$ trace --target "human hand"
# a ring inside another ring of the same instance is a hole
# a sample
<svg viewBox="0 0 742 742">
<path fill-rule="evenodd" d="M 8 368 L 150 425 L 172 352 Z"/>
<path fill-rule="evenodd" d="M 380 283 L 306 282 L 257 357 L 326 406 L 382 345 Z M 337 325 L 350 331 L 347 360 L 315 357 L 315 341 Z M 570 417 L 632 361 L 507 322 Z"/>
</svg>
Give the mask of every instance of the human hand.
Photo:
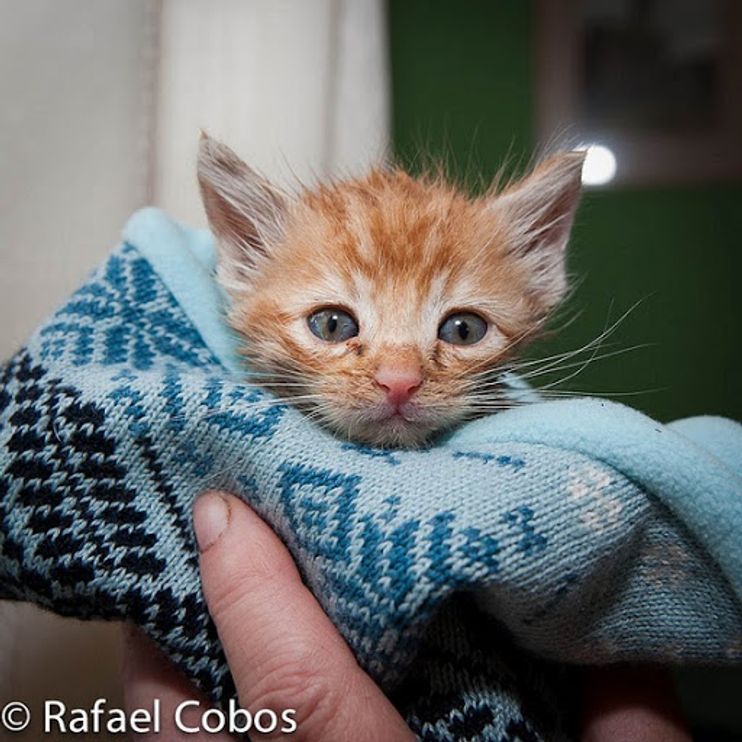
<svg viewBox="0 0 742 742">
<path fill-rule="evenodd" d="M 412 740 L 413 734 L 380 689 L 358 665 L 347 645 L 303 582 L 290 555 L 273 531 L 237 497 L 213 492 L 199 497 L 194 507 L 194 524 L 201 554 L 200 561 L 203 590 L 237 688 L 241 708 L 249 710 L 272 709 L 280 719 L 282 710 L 292 709 L 296 730 L 289 736 L 296 740 Z M 191 740 L 195 737 L 175 727 L 174 710 L 184 699 L 201 700 L 201 714 L 208 704 L 142 633 L 135 629 L 126 636 L 124 683 L 128 709 L 151 707 L 153 697 L 161 700 L 162 736 L 150 735 L 150 739 Z M 282 735 L 280 722 L 273 734 L 251 734 L 256 739 L 276 739 Z M 226 734 L 208 734 L 212 742 L 234 739 Z M 194 707 L 183 719 L 188 725 L 195 726 Z"/>
<path fill-rule="evenodd" d="M 596 667 L 586 670 L 584 687 L 580 742 L 691 742 L 691 736 L 678 705 L 669 672 L 663 668 L 647 666 L 617 665 L 604 667 Z"/>
</svg>

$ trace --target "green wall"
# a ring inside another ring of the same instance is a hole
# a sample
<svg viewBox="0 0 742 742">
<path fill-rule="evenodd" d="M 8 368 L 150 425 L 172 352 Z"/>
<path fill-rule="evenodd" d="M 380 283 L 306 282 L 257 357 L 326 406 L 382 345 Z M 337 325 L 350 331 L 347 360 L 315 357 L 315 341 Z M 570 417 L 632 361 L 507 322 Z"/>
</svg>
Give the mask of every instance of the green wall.
<svg viewBox="0 0 742 742">
<path fill-rule="evenodd" d="M 617 398 L 662 420 L 700 413 L 716 413 L 742 419 L 740 300 L 742 271 L 742 184 L 689 188 L 588 190 L 578 216 L 571 248 L 570 271 L 582 281 L 561 314 L 561 321 L 582 312 L 570 325 L 533 349 L 536 356 L 579 347 L 600 333 L 605 325 L 642 300 L 611 339 L 621 347 L 650 343 L 649 347 L 592 363 L 565 387 L 588 392 L 646 392 Z M 526 161 L 534 147 L 532 36 L 531 4 L 523 0 L 389 0 L 395 148 L 399 158 L 413 168 L 427 155 L 447 160 L 453 172 L 475 184 L 477 177 L 490 178 L 504 159 Z"/>
</svg>

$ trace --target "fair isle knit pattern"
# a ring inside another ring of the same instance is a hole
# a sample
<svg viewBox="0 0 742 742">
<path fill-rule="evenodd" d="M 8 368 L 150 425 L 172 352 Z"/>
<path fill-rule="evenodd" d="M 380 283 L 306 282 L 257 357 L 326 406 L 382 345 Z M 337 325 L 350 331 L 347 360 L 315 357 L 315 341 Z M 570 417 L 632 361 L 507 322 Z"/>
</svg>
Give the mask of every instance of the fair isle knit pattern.
<svg viewBox="0 0 742 742">
<path fill-rule="evenodd" d="M 206 488 L 223 488 L 242 495 L 273 526 L 290 549 L 306 581 L 365 668 L 388 691 L 422 740 L 568 740 L 568 664 L 634 659 L 667 662 L 730 662 L 740 658 L 740 605 L 718 566 L 675 516 L 617 470 L 582 454 L 534 443 L 443 445 L 423 451 L 381 451 L 338 441 L 260 389 L 226 373 L 146 259 L 132 245 L 123 244 L 0 371 L 0 595 L 80 618 L 128 619 L 142 627 L 183 671 L 216 702 L 224 704 L 235 692 L 202 597 L 190 513 L 193 498 Z"/>
</svg>

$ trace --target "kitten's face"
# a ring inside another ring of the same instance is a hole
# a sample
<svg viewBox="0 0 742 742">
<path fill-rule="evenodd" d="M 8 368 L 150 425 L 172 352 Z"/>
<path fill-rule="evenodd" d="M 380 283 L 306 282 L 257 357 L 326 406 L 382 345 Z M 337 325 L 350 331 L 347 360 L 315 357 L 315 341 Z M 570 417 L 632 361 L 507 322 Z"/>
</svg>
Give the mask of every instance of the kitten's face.
<svg viewBox="0 0 742 742">
<path fill-rule="evenodd" d="M 424 444 L 433 434 L 497 406 L 498 390 L 491 374 L 520 343 L 536 331 L 565 290 L 563 250 L 579 189 L 580 155 L 568 154 L 504 194 L 471 199 L 441 181 L 420 182 L 397 170 L 372 172 L 367 178 L 323 186 L 287 199 L 244 165 L 226 148 L 206 138 L 202 143 L 199 176 L 210 223 L 220 246 L 219 278 L 231 297 L 230 324 L 245 338 L 244 353 L 259 381 L 344 437 L 373 445 L 414 447 Z M 546 182 L 550 200 L 538 190 Z"/>
</svg>

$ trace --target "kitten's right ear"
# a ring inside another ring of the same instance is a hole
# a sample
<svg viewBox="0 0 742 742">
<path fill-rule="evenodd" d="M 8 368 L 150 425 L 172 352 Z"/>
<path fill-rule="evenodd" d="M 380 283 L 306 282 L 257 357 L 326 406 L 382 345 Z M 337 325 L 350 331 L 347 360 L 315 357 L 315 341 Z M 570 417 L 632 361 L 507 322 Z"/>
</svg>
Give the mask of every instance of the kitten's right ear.
<svg viewBox="0 0 742 742">
<path fill-rule="evenodd" d="M 287 198 L 266 179 L 250 168 L 228 147 L 202 133 L 198 157 L 198 178 L 203 202 L 210 227 L 216 238 L 219 250 L 220 278 L 226 283 L 239 286 L 249 279 L 262 257 L 267 255 L 272 245 L 282 240 L 288 207 Z"/>
<path fill-rule="evenodd" d="M 517 181 L 495 196 L 491 206 L 501 217 L 508 228 L 510 255 L 526 267 L 531 282 L 530 291 L 546 312 L 551 309 L 563 298 L 567 288 L 565 252 L 581 191 L 581 174 L 585 156 L 584 152 L 570 151 L 556 154 L 541 163 L 527 176 Z"/>
</svg>

